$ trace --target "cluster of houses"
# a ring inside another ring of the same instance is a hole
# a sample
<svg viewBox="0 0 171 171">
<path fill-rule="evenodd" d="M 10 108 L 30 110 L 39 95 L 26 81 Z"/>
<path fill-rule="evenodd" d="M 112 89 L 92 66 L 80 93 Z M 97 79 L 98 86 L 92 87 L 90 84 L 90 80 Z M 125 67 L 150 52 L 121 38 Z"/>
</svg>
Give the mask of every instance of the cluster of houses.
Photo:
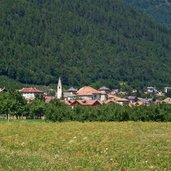
<svg viewBox="0 0 171 171">
<path fill-rule="evenodd" d="M 59 79 L 55 96 L 50 96 L 46 93 L 42 91 L 35 88 L 24 88 L 20 90 L 19 91 L 26 100 L 30 101 L 34 100 L 37 96 L 43 96 L 45 100 L 46 104 L 47 103 L 55 99 L 59 99 L 62 102 L 69 106 L 73 107 L 77 105 L 88 106 L 95 106 L 105 104 L 114 104 L 133 106 L 149 105 L 155 102 L 152 100 L 154 99 L 141 98 L 134 96 L 130 96 L 123 98 L 120 97 L 115 94 L 117 94 L 116 90 L 110 90 L 109 88 L 105 87 L 101 87 L 101 88 L 97 90 L 89 86 L 85 86 L 79 89 L 75 89 L 74 87 L 69 88 L 68 90 L 64 91 L 62 85 L 60 77 Z M 147 92 L 154 92 L 162 95 L 160 91 L 159 93 L 155 88 L 151 87 L 149 87 L 148 89 L 147 87 Z M 169 98 L 168 98 L 164 100 L 162 102 L 171 104 L 171 99 Z M 154 103 L 160 103 L 161 101 L 157 101 Z"/>
</svg>

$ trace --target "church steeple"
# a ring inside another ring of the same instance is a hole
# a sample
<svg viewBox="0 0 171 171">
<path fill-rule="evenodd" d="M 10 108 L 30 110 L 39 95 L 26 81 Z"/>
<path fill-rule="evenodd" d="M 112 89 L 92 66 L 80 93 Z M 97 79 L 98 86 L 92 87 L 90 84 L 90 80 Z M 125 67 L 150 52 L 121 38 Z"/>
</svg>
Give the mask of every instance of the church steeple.
<svg viewBox="0 0 171 171">
<path fill-rule="evenodd" d="M 62 85 L 60 77 L 59 78 L 57 87 L 56 98 L 58 99 L 62 99 L 62 93 L 63 95 L 62 89 Z"/>
</svg>

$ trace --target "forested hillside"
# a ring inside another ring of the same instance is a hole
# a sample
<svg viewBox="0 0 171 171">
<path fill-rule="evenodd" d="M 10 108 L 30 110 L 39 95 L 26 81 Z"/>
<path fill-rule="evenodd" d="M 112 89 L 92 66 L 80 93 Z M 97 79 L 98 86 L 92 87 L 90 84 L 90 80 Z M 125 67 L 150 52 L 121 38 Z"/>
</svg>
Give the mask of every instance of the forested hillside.
<svg viewBox="0 0 171 171">
<path fill-rule="evenodd" d="M 84 1 L 80 0 L 29 0 L 1 0 L 0 11 L 0 75 L 5 75 L 23 83 L 38 84 L 45 84 L 56 83 L 59 76 L 61 76 L 64 84 L 77 86 L 95 83 L 95 85 L 100 85 L 104 84 L 108 85 L 115 86 L 118 81 L 124 81 L 129 83 L 133 86 L 154 85 L 167 85 L 171 84 L 171 31 L 166 28 L 155 23 L 149 18 L 129 7 L 120 0 L 88 0 Z"/>
<path fill-rule="evenodd" d="M 155 20 L 160 22 L 163 23 L 170 25 L 171 25 L 171 0 L 124 0 L 127 2 L 131 5 L 139 9 L 144 11 L 146 13 L 152 16 Z"/>
</svg>

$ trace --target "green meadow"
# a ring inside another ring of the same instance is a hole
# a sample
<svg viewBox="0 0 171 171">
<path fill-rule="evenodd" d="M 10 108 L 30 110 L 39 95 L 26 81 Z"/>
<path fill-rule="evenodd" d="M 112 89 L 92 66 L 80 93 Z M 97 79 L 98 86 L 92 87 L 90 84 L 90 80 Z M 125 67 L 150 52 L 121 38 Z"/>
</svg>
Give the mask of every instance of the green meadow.
<svg viewBox="0 0 171 171">
<path fill-rule="evenodd" d="M 150 122 L 146 123 L 140 122 L 93 122 L 91 123 L 87 122 L 83 123 L 77 122 L 53 123 L 39 122 L 33 122 L 23 121 L 17 122 L 0 122 L 0 170 L 4 171 L 13 170 L 19 171 L 28 170 L 52 170 L 63 171 L 67 170 L 80 171 L 106 171 L 110 170 L 131 171 L 144 171 L 148 170 L 161 171 L 171 171 L 171 123 L 164 123 Z"/>
</svg>

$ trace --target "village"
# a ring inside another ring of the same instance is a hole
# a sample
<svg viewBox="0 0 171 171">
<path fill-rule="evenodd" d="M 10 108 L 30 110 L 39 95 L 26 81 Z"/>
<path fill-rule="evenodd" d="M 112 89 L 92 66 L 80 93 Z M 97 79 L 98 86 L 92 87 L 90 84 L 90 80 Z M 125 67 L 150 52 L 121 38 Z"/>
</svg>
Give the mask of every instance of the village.
<svg viewBox="0 0 171 171">
<path fill-rule="evenodd" d="M 117 104 L 122 106 L 126 105 L 130 107 L 135 106 L 144 106 L 142 105 L 148 106 L 152 104 L 158 104 L 162 103 L 171 104 L 171 98 L 166 96 L 166 94 L 169 94 L 171 90 L 171 87 L 165 87 L 163 93 L 162 91 L 158 91 L 155 87 L 147 87 L 146 93 L 145 91 L 144 94 L 148 95 L 148 99 L 147 97 L 140 97 L 136 96 L 137 90 L 133 90 L 132 93 L 136 95 L 127 95 L 126 92 L 122 92 L 117 89 L 112 90 L 104 86 L 100 88 L 97 90 L 94 88 L 90 86 L 86 86 L 82 87 L 79 89 L 72 87 L 67 90 L 63 90 L 63 86 L 60 78 L 59 78 L 55 94 L 54 96 L 49 95 L 45 92 L 36 88 L 31 87 L 23 88 L 19 90 L 18 90 L 24 98 L 25 99 L 26 99 L 28 103 L 32 102 L 35 98 L 39 96 L 43 97 L 44 101 L 48 103 L 55 99 L 59 100 L 63 103 L 73 108 L 78 105 L 85 106 L 90 106 L 90 107 L 107 104 Z M 5 88 L 1 88 L 0 91 L 1 92 L 5 91 Z M 155 99 L 150 96 L 151 95 L 155 95 Z"/>
</svg>

